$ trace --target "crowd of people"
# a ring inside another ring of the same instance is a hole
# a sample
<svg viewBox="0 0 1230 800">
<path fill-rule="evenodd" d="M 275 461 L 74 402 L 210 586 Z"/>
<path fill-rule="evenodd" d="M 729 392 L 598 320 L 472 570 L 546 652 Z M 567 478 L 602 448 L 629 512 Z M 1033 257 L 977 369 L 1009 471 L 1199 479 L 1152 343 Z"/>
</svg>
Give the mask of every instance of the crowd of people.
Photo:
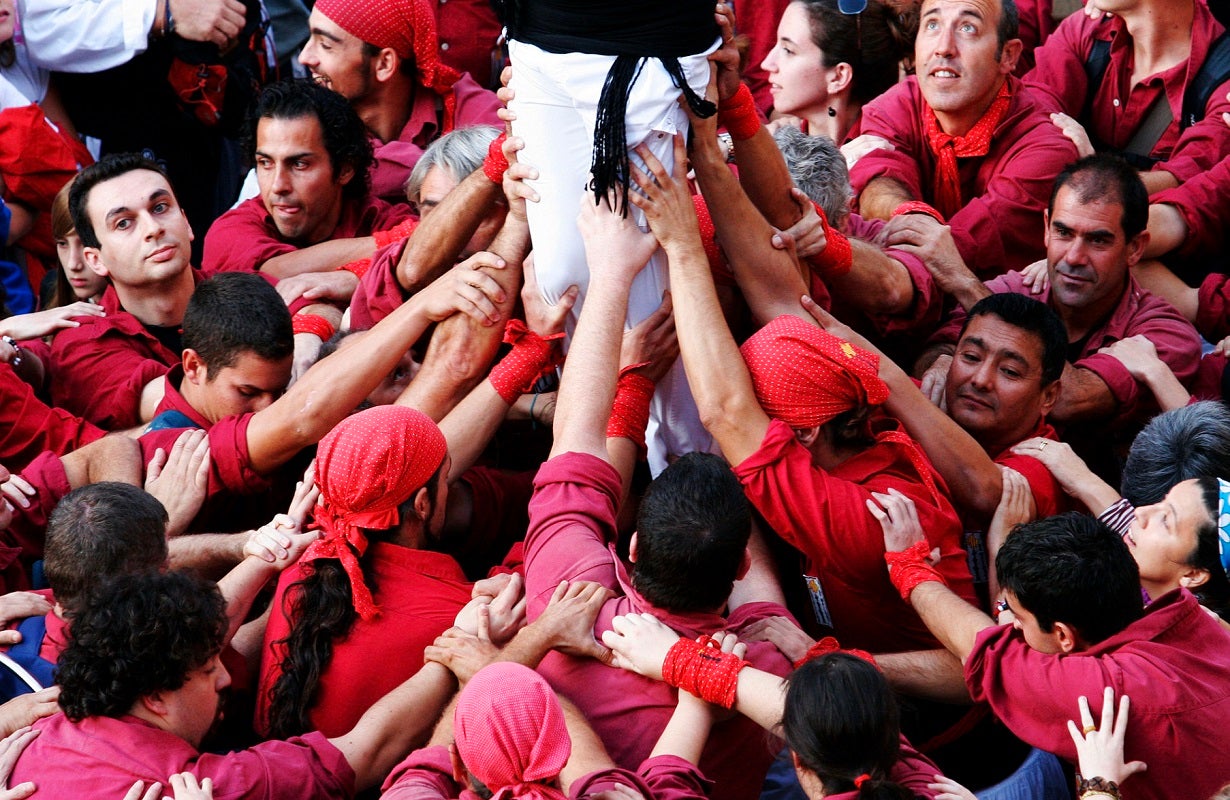
<svg viewBox="0 0 1230 800">
<path fill-rule="evenodd" d="M 1230 798 L 1230 765 L 1218 743 L 1230 696 L 1230 352 L 1230 9 L 1212 0 L 634 0 L 605 5 L 579 0 L 0 0 L 0 798 L 516 798 L 520 800 Z"/>
</svg>

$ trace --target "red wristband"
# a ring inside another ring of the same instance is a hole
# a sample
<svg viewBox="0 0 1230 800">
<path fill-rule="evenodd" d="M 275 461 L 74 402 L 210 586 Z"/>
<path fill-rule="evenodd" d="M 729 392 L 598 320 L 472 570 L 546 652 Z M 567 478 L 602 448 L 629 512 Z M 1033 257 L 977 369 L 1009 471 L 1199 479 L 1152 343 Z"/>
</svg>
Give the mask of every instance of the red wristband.
<svg viewBox="0 0 1230 800">
<path fill-rule="evenodd" d="M 323 342 L 329 340 L 334 334 L 336 330 L 331 322 L 323 317 L 313 314 L 300 314 L 295 315 L 292 320 L 292 332 L 296 335 L 305 333 L 315 335 Z"/>
<path fill-rule="evenodd" d="M 501 133 L 489 146 L 488 153 L 484 160 L 482 169 L 487 178 L 497 185 L 502 184 L 504 172 L 508 169 L 509 163 L 502 149 L 507 137 L 506 133 Z"/>
<path fill-rule="evenodd" d="M 823 251 L 810 259 L 810 263 L 814 266 L 821 278 L 837 277 L 848 274 L 852 268 L 852 248 L 848 238 L 835 228 L 831 227 L 824 211 L 820 206 L 814 205 L 822 223 L 827 243 Z"/>
<path fill-rule="evenodd" d="M 728 709 L 734 706 L 739 671 L 749 663 L 730 653 L 723 653 L 715 641 L 708 636 L 702 635 L 694 641 L 684 638 L 679 639 L 670 649 L 663 664 L 663 679 L 667 684 L 688 692 L 708 702 Z"/>
<path fill-rule="evenodd" d="M 372 258 L 362 258 L 351 262 L 338 267 L 338 270 L 342 270 L 350 272 L 360 279 L 370 270 L 372 263 Z"/>
<path fill-rule="evenodd" d="M 529 330 L 524 322 L 515 318 L 509 321 L 505 331 L 504 341 L 513 345 L 512 349 L 491 371 L 488 378 L 496 392 L 510 406 L 522 395 L 530 390 L 541 375 L 556 364 L 560 350 L 553 345 L 564 337 L 563 332 L 544 337 Z"/>
<path fill-rule="evenodd" d="M 922 539 L 903 552 L 885 552 L 885 559 L 888 565 L 890 580 L 904 601 L 909 602 L 910 595 L 915 588 L 924 582 L 935 581 L 947 586 L 946 582 L 941 574 L 926 561 L 932 548 L 928 541 Z"/>
<path fill-rule="evenodd" d="M 632 371 L 642 364 L 628 366 L 621 370 L 606 433 L 607 438 L 627 438 L 636 443 L 640 451 L 645 451 L 645 434 L 649 417 L 650 404 L 655 390 L 654 383 L 642 374 Z"/>
<path fill-rule="evenodd" d="M 413 217 L 404 220 L 393 228 L 385 231 L 377 231 L 372 234 L 376 242 L 376 246 L 378 250 L 407 238 L 414 231 L 420 219 Z"/>
<path fill-rule="evenodd" d="M 759 130 L 762 124 L 752 93 L 746 84 L 741 84 L 739 89 L 734 96 L 719 105 L 719 124 L 725 127 L 734 141 L 742 141 L 752 138 Z"/>
<path fill-rule="evenodd" d="M 920 201 L 907 201 L 894 209 L 891 216 L 895 217 L 900 215 L 914 213 L 921 213 L 930 216 L 942 224 L 946 224 L 946 221 L 941 213 L 936 209 L 927 203 Z"/>
<path fill-rule="evenodd" d="M 871 653 L 858 649 L 843 649 L 836 638 L 827 635 L 812 645 L 807 651 L 804 656 L 793 664 L 795 670 L 811 660 L 820 656 L 835 652 L 842 652 L 862 658 L 878 668 L 878 665 Z"/>
</svg>

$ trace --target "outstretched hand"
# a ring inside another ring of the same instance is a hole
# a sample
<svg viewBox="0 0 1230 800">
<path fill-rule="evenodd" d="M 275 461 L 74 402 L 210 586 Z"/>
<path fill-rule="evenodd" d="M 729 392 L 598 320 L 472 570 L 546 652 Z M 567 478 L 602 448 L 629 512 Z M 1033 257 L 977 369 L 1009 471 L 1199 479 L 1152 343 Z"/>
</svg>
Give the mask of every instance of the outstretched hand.
<svg viewBox="0 0 1230 800">
<path fill-rule="evenodd" d="M 659 244 L 651 234 L 641 231 L 629 215 L 623 215 L 615 210 L 620 204 L 620 195 L 617 191 L 595 203 L 592 194 L 588 192 L 583 193 L 577 224 L 583 240 L 591 278 L 613 280 L 628 284 L 645 267 Z M 633 192 L 630 196 L 635 204 L 637 197 Z"/>
<path fill-rule="evenodd" d="M 865 501 L 866 507 L 880 524 L 884 533 L 886 552 L 902 552 L 926 538 L 913 500 L 893 487 L 886 493 L 871 492 L 872 498 Z M 938 557 L 938 552 L 933 552 L 933 556 Z"/>
<path fill-rule="evenodd" d="M 1099 777 L 1119 784 L 1132 775 L 1147 769 L 1147 765 L 1140 761 L 1125 762 L 1124 743 L 1130 702 L 1126 694 L 1120 698 L 1118 714 L 1115 713 L 1114 690 L 1109 686 L 1104 689 L 1103 704 L 1100 725 L 1094 724 L 1087 697 L 1079 697 L 1080 716 L 1083 729 L 1077 727 L 1074 721 L 1068 720 L 1068 729 L 1077 750 L 1080 775 L 1087 779 Z"/>
<path fill-rule="evenodd" d="M 635 151 L 645 165 L 648 173 L 635 166 L 631 167 L 634 180 L 640 191 L 631 195 L 631 202 L 644 212 L 653 235 L 664 248 L 679 244 L 693 244 L 700 248 L 701 242 L 695 208 L 686 178 L 688 169 L 687 153 L 683 135 L 677 132 L 674 136 L 674 169 L 669 172 L 644 144 L 638 146 Z"/>
</svg>

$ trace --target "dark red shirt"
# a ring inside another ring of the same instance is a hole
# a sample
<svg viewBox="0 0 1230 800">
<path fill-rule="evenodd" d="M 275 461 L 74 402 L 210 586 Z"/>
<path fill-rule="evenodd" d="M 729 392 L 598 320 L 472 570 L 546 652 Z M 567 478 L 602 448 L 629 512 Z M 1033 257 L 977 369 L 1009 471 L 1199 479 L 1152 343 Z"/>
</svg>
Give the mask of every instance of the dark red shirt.
<svg viewBox="0 0 1230 800">
<path fill-rule="evenodd" d="M 1224 264 L 1227 243 L 1225 231 L 1230 222 L 1230 156 L 1220 161 L 1208 171 L 1193 176 L 1177 187 L 1151 195 L 1150 203 L 1172 205 L 1182 217 L 1187 229 L 1186 239 L 1175 252 L 1182 258 L 1192 260 L 1200 271 L 1208 270 L 1210 259 Z"/>
<path fill-rule="evenodd" d="M 1211 342 L 1215 343 L 1230 335 L 1230 275 L 1214 273 L 1207 276 L 1201 284 L 1198 291 L 1198 304 L 1196 326 L 1201 335 Z"/>
<path fill-rule="evenodd" d="M 968 266 L 979 275 L 992 276 L 1027 265 L 1043 257 L 1043 216 L 1056 175 L 1077 157 L 1074 145 L 1053 125 L 1033 95 L 1011 76 L 1012 96 L 1009 108 L 994 131 L 987 156 L 957 159 L 964 207 L 948 221 L 957 247 Z M 935 158 L 925 136 L 923 114 L 928 112 L 915 78 L 911 77 L 863 107 L 861 126 L 856 133 L 880 136 L 892 143 L 894 150 L 876 150 L 862 157 L 851 170 L 851 181 L 857 193 L 876 177 L 889 177 L 902 184 L 913 198 L 934 204 Z"/>
<path fill-rule="evenodd" d="M 36 396 L 32 387 L 15 374 L 10 364 L 0 364 L 0 463 L 13 472 L 21 472 L 39 453 L 50 450 L 57 455 L 63 455 L 103 436 L 105 432 L 94 425 L 62 409 L 48 406 Z"/>
<path fill-rule="evenodd" d="M 807 580 L 818 621 L 832 628 L 842 645 L 878 653 L 934 648 L 938 644 L 921 620 L 890 583 L 886 566 L 883 529 L 864 505 L 873 493 L 895 488 L 913 499 L 923 528 L 932 546 L 940 548 L 941 557 L 937 567 L 951 588 L 972 603 L 975 595 L 962 542 L 962 524 L 944 491 L 936 499 L 900 443 L 880 441 L 828 471 L 813 466 L 811 452 L 798 441 L 791 427 L 779 420 L 772 420 L 759 450 L 733 468 L 748 497 L 776 533 L 805 555 Z M 942 479 L 932 470 L 932 479 L 942 488 Z"/>
<path fill-rule="evenodd" d="M 259 196 L 247 200 L 217 219 L 206 234 L 202 269 L 207 276 L 227 271 L 259 272 L 265 262 L 277 256 L 303 249 L 283 239 Z M 370 236 L 373 232 L 390 229 L 412 214 L 405 204 L 392 205 L 370 194 L 361 202 L 345 200 L 340 218 L 329 240 Z"/>
<path fill-rule="evenodd" d="M 114 287 L 108 286 L 100 302 L 107 316 L 83 316 L 74 318 L 81 326 L 60 330 L 52 342 L 51 393 L 53 405 L 67 410 L 106 430 L 119 430 L 140 424 L 140 396 L 145 385 L 181 362 L 181 354 L 167 349 L 136 317 L 122 309 Z"/>
<path fill-rule="evenodd" d="M 489 0 L 434 0 L 437 27 L 438 55 L 440 61 L 460 72 L 467 73 L 479 87 L 498 85 L 499 73 L 493 73 L 493 56 L 503 59 L 498 43 L 503 27 Z"/>
<path fill-rule="evenodd" d="M 378 250 L 374 256 L 370 267 L 360 280 L 351 300 L 349 325 L 352 330 L 366 330 L 398 308 L 408 298 L 397 279 L 396 268 L 408 240 L 401 240 Z"/>
<path fill-rule="evenodd" d="M 1078 755 L 1064 720 L 1079 718 L 1078 698 L 1084 696 L 1094 705 L 1106 687 L 1131 698 L 1131 718 L 1124 745 L 1124 760 L 1143 760 L 1149 768 L 1127 779 L 1122 786 L 1125 796 L 1173 800 L 1209 797 L 1230 780 L 1230 759 L 1224 758 L 1225 721 L 1230 713 L 1230 634 L 1183 588 L 1167 594 L 1150 605 L 1143 617 L 1118 633 L 1086 649 L 1065 655 L 1044 654 L 1029 647 L 1020 632 L 1007 625 L 982 630 L 965 664 L 965 679 L 974 701 L 987 701 L 998 718 L 1023 741 L 1075 763 Z"/>
<path fill-rule="evenodd" d="M 1161 162 L 1153 168 L 1172 173 L 1180 184 L 1213 167 L 1230 152 L 1230 129 L 1221 119 L 1222 112 L 1230 111 L 1230 102 L 1226 98 L 1230 80 L 1212 91 L 1202 120 L 1180 132 L 1184 91 L 1196 75 L 1214 40 L 1225 30 L 1202 2 L 1194 2 L 1190 58 L 1164 71 L 1146 77 L 1133 84 L 1131 80 L 1134 65 L 1133 42 L 1122 19 L 1114 15 L 1094 20 L 1079 12 L 1067 17 L 1036 55 L 1037 67 L 1024 78 L 1048 111 L 1062 111 L 1084 125 L 1096 142 L 1117 150 L 1124 149 L 1148 117 L 1152 103 L 1162 97 L 1171 109 L 1173 119 L 1150 153 Z M 1084 65 L 1095 41 L 1110 41 L 1109 63 L 1100 85 L 1096 88 L 1088 117 L 1083 116 L 1089 87 Z"/>
</svg>

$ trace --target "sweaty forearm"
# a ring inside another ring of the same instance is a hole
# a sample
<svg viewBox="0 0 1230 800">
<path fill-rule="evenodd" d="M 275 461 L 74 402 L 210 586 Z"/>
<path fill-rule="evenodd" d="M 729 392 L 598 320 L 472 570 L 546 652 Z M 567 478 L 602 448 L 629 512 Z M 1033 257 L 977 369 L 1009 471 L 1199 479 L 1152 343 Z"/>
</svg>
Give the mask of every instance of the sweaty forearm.
<svg viewBox="0 0 1230 800">
<path fill-rule="evenodd" d="M 279 279 L 305 273 L 330 271 L 356 260 L 370 257 L 375 249 L 375 239 L 370 237 L 330 240 L 271 258 L 259 267 L 261 271 Z"/>
<path fill-rule="evenodd" d="M 420 290 L 452 266 L 463 248 L 489 213 L 501 192 L 501 186 L 493 183 L 479 168 L 447 194 L 426 220 L 420 223 L 410 236 L 396 267 L 397 281 L 405 292 L 412 293 Z"/>
<path fill-rule="evenodd" d="M 882 176 L 872 179 L 858 196 L 859 212 L 864 218 L 881 219 L 887 220 L 900 205 L 913 199 L 904 185 L 892 178 Z"/>
</svg>

